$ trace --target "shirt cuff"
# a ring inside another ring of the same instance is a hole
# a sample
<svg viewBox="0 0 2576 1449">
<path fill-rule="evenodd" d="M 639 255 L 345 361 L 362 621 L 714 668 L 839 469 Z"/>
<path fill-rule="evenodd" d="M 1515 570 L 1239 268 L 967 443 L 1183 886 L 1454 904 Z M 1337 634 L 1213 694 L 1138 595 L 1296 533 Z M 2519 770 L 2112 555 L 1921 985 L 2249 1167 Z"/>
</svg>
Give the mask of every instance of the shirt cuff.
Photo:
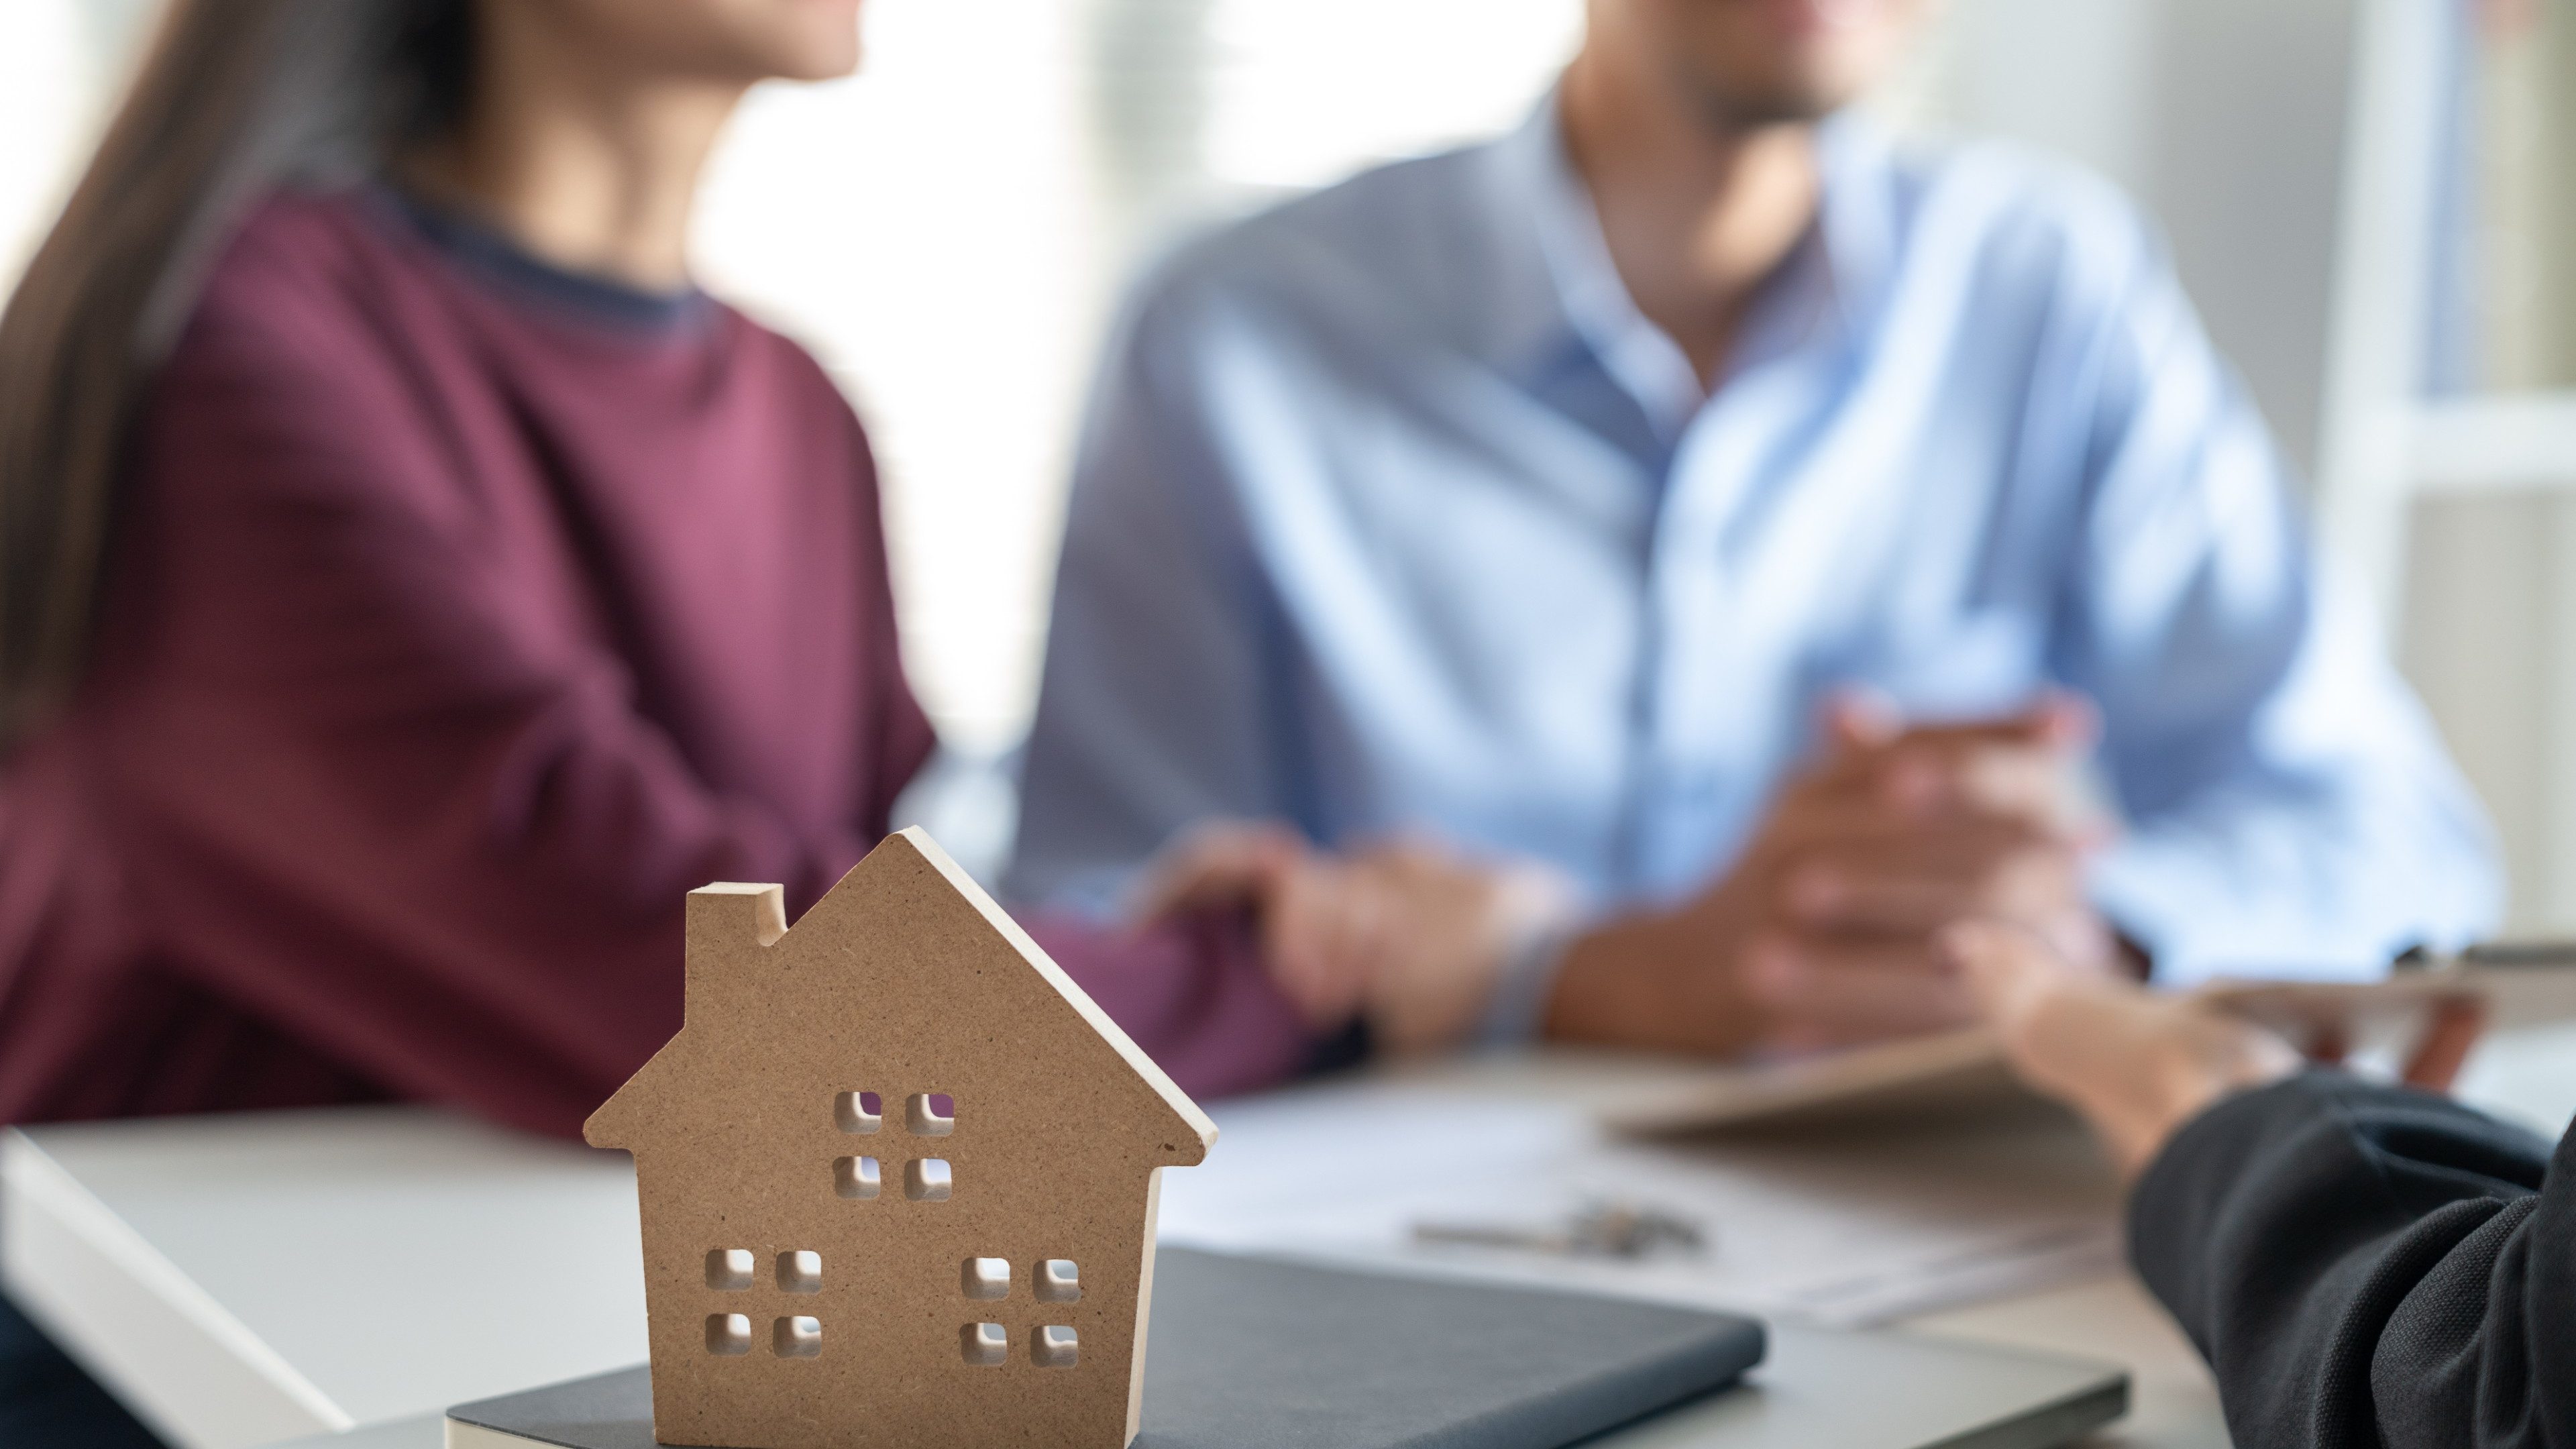
<svg viewBox="0 0 2576 1449">
<path fill-rule="evenodd" d="M 2372 980 L 2384 974 L 2393 955 L 2413 940 L 2388 940 L 2392 924 L 2387 916 L 2320 899 L 2316 884 L 2282 871 L 2263 871 L 2229 860 L 2224 841 L 2167 838 L 2143 832 L 2125 837 L 2094 858 L 2086 886 L 2091 902 L 2113 929 L 2147 953 L 2154 985 L 2184 989 L 2225 978 L 2337 981 Z"/>
<path fill-rule="evenodd" d="M 1526 932 L 1505 956 L 1492 993 L 1472 1041 L 1480 1048 L 1522 1046 L 1536 1039 L 1543 1028 L 1545 1012 L 1570 944 L 1583 928 L 1579 921 L 1563 920 Z"/>
</svg>

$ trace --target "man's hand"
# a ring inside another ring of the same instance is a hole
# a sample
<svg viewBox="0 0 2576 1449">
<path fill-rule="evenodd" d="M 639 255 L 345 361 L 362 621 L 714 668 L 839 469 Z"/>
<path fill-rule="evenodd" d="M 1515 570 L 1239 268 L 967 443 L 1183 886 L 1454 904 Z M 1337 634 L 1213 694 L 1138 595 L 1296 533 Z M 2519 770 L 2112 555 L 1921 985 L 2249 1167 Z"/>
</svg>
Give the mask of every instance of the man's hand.
<svg viewBox="0 0 2576 1449">
<path fill-rule="evenodd" d="M 2125 1178 L 2139 1174 L 2180 1126 L 2227 1095 L 2278 1080 L 2298 1070 L 2303 1058 L 2285 1040 L 2207 1001 L 2187 996 L 2163 996 L 2066 961 L 2045 940 L 2016 925 L 1972 920 L 1944 931 L 1941 946 L 1969 984 L 2016 1074 L 2029 1086 L 2076 1109 L 2090 1124 Z"/>
<path fill-rule="evenodd" d="M 1889 1038 L 1963 1024 L 1974 1016 L 1972 999 L 1934 943 L 1942 927 L 1971 917 L 2017 921 L 2070 959 L 2107 973 L 2121 964 L 2120 945 L 2081 895 L 2082 857 L 2102 836 L 2076 782 L 2076 765 L 2095 732 L 2089 707 L 2055 695 L 2016 716 L 1987 722 L 1906 729 L 1864 699 L 1845 699 L 1828 709 L 1825 756 L 1790 784 L 1730 874 L 1678 908 L 1609 922 L 1573 943 L 1548 1014 L 1547 1031 L 1559 1038 L 1690 1051 L 1795 1050 Z"/>
</svg>

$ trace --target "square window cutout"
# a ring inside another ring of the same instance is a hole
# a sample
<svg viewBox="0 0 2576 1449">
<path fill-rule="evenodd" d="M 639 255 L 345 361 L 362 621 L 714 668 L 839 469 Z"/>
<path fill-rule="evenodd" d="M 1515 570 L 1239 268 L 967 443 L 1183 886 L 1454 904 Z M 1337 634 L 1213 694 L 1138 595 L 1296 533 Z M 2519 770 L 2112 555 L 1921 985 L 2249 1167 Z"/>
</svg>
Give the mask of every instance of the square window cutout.
<svg viewBox="0 0 2576 1449">
<path fill-rule="evenodd" d="M 952 1096 L 942 1093 L 920 1093 L 909 1097 L 906 1107 L 906 1127 L 912 1134 L 926 1136 L 943 1136 L 952 1134 L 955 1126 L 955 1105 Z"/>
<path fill-rule="evenodd" d="M 1078 1358 L 1078 1338 L 1074 1327 L 1062 1325 L 1048 1325 L 1038 1329 L 1031 1337 L 1031 1354 L 1033 1362 L 1041 1367 L 1062 1368 L 1075 1366 Z"/>
<path fill-rule="evenodd" d="M 810 1316 L 777 1317 L 773 1331 L 773 1349 L 776 1356 L 783 1358 L 812 1358 L 820 1353 L 822 1332 L 819 1320 Z"/>
<path fill-rule="evenodd" d="M 945 1159 L 928 1158 L 914 1160 L 906 1165 L 905 1196 L 913 1201 L 945 1201 L 951 1196 L 952 1184 L 950 1165 Z"/>
<path fill-rule="evenodd" d="M 879 1095 L 872 1092 L 844 1091 L 834 1097 L 834 1117 L 839 1130 L 848 1134 L 869 1134 L 879 1132 L 882 1124 L 882 1105 Z"/>
<path fill-rule="evenodd" d="M 962 1355 L 967 1364 L 979 1366 L 998 1366 L 1005 1362 L 1008 1352 L 1007 1332 L 1002 1324 L 985 1322 L 965 1325 L 960 1333 Z"/>
<path fill-rule="evenodd" d="M 708 1288 L 720 1291 L 736 1291 L 752 1287 L 755 1262 L 753 1254 L 747 1249 L 712 1249 L 705 1258 L 705 1281 Z"/>
<path fill-rule="evenodd" d="M 705 1340 L 708 1353 L 721 1356 L 738 1356 L 749 1353 L 751 1345 L 751 1320 L 742 1313 L 708 1315 L 705 1325 Z"/>
<path fill-rule="evenodd" d="M 1011 1275 L 1010 1265 L 1004 1258 L 976 1257 L 964 1260 L 961 1273 L 961 1285 L 965 1298 L 981 1300 L 997 1300 L 1007 1297 Z"/>
<path fill-rule="evenodd" d="M 1034 1276 L 1035 1296 L 1043 1302 L 1074 1302 L 1081 1298 L 1081 1290 L 1077 1265 L 1073 1260 L 1047 1259 L 1040 1264 Z"/>
<path fill-rule="evenodd" d="M 869 1156 L 846 1156 L 834 1160 L 835 1194 L 844 1199 L 865 1199 L 877 1197 L 880 1191 L 880 1167 L 877 1159 Z"/>
<path fill-rule="evenodd" d="M 822 1262 L 819 1254 L 810 1250 L 795 1250 L 780 1253 L 776 1259 L 775 1277 L 778 1288 L 788 1293 L 809 1294 L 818 1293 L 822 1285 Z"/>
</svg>

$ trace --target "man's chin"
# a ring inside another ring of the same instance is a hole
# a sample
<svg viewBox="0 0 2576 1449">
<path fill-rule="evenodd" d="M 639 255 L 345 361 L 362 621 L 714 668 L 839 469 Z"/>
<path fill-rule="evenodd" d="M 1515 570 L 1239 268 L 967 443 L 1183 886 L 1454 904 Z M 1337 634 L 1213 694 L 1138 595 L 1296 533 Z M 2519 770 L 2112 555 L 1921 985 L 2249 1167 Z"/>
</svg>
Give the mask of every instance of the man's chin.
<svg viewBox="0 0 2576 1449">
<path fill-rule="evenodd" d="M 1818 123 L 1853 99 L 1838 88 L 1822 86 L 1785 86 L 1755 89 L 1702 84 L 1695 87 L 1700 112 L 1712 127 L 1728 134 L 1765 128 Z"/>
<path fill-rule="evenodd" d="M 1834 65 L 1830 57 L 1807 57 L 1807 65 L 1791 61 L 1777 65 L 1725 65 L 1715 59 L 1679 54 L 1667 59 L 1667 74 L 1711 126 L 1725 132 L 1817 122 L 1855 100 L 1863 88 L 1862 81 L 1839 73 L 1848 67 Z"/>
</svg>

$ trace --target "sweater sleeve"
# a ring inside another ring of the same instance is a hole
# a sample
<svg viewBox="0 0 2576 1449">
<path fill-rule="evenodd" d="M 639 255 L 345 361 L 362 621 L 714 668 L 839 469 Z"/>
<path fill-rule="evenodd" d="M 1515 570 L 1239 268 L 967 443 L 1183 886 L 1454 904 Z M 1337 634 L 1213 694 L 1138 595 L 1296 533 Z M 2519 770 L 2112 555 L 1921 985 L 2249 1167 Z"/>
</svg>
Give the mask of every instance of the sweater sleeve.
<svg viewBox="0 0 2576 1449">
<path fill-rule="evenodd" d="M 1028 919 L 1031 935 L 1180 1087 L 1195 1096 L 1214 1097 L 1279 1085 L 1318 1064 L 1323 1045 L 1264 971 L 1249 921 L 1239 912 L 1207 911 L 1141 931 L 1102 926 L 1066 914 Z"/>
<path fill-rule="evenodd" d="M 2277 1449 L 2527 1449 L 2576 1443 L 2576 1130 L 2551 1154 L 2541 1139 L 2444 1099 L 2320 1071 L 2226 1101 L 2187 1126 L 2155 1161 L 2130 1203 L 2131 1250 L 2139 1271 L 2213 1366 L 2234 1442 Z"/>
</svg>

